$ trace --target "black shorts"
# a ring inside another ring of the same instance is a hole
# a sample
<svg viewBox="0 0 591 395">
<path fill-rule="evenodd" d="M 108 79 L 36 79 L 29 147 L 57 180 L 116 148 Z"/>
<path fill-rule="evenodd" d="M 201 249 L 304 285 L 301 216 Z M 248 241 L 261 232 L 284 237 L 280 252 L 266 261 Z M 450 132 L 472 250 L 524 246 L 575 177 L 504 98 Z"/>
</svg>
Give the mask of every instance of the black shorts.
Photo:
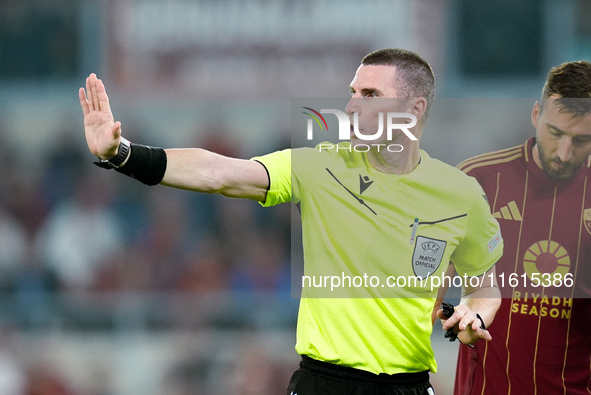
<svg viewBox="0 0 591 395">
<path fill-rule="evenodd" d="M 429 381 L 429 372 L 405 373 L 389 375 L 385 374 L 375 374 L 357 369 L 327 363 L 303 356 L 299 368 L 292 376 L 287 391 L 287 395 L 399 395 L 435 395 Z"/>
</svg>

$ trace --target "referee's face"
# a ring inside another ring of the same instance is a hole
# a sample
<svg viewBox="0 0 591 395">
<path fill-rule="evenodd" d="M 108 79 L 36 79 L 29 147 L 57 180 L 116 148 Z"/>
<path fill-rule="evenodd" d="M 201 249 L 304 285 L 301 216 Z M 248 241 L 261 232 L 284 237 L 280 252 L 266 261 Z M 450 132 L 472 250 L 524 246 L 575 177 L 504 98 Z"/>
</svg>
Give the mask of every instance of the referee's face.
<svg viewBox="0 0 591 395">
<path fill-rule="evenodd" d="M 387 65 L 360 65 L 350 85 L 351 98 L 345 110 L 351 119 L 351 143 L 388 143 L 386 129 L 387 122 L 385 118 L 388 112 L 410 112 L 407 108 L 409 102 L 408 98 L 400 99 L 401 95 L 396 86 L 396 67 Z M 360 134 L 369 136 L 378 134 L 381 115 L 383 132 L 379 136 L 369 141 L 360 141 L 353 132 L 353 113 L 358 115 L 358 129 Z M 408 142 L 408 138 L 399 130 L 394 130 L 392 134 L 392 141 L 397 142 L 403 141 Z M 395 120 L 395 123 L 406 123 L 405 119 Z"/>
<path fill-rule="evenodd" d="M 591 153 L 591 114 L 575 116 L 567 111 L 561 111 L 561 107 L 555 102 L 555 98 L 549 97 L 544 105 L 544 109 L 540 109 L 540 104 L 536 102 L 532 114 L 532 123 L 536 128 L 536 145 L 534 149 L 534 161 L 551 179 L 561 181 L 572 179 Z"/>
</svg>

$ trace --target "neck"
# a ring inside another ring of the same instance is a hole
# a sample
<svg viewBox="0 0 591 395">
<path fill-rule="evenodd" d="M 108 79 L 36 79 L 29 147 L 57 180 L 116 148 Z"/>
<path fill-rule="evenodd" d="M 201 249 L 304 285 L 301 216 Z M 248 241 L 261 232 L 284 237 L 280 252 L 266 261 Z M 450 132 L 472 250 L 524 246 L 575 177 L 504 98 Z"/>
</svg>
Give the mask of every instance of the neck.
<svg viewBox="0 0 591 395">
<path fill-rule="evenodd" d="M 541 169 L 543 169 L 542 166 L 539 155 L 539 152 L 537 143 L 534 143 L 534 144 L 532 148 L 532 157 L 535 164 Z"/>
<path fill-rule="evenodd" d="M 404 147 L 403 151 L 399 152 L 390 152 L 387 150 L 381 150 L 373 149 L 367 152 L 369 162 L 372 167 L 377 170 L 384 173 L 400 175 L 410 173 L 416 168 L 420 161 L 420 152 L 418 142 L 414 142 L 413 144 L 409 144 Z"/>
</svg>

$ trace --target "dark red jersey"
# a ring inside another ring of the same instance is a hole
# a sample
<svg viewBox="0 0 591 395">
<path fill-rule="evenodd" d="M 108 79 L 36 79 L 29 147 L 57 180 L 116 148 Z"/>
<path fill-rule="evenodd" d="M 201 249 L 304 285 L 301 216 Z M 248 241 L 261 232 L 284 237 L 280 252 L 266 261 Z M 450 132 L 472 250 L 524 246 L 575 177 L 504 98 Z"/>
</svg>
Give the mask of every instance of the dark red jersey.
<svg viewBox="0 0 591 395">
<path fill-rule="evenodd" d="M 489 329 L 493 338 L 491 342 L 479 341 L 474 349 L 460 345 L 454 395 L 531 394 L 591 394 L 591 158 L 587 159 L 575 178 L 569 181 L 553 181 L 533 162 L 532 149 L 536 141 L 533 137 L 523 145 L 474 157 L 461 163 L 458 167 L 478 180 L 484 189 L 494 215 L 499 221 L 505 245 L 503 257 L 496 265 L 497 276 L 502 295 L 502 303 L 493 323 Z"/>
</svg>

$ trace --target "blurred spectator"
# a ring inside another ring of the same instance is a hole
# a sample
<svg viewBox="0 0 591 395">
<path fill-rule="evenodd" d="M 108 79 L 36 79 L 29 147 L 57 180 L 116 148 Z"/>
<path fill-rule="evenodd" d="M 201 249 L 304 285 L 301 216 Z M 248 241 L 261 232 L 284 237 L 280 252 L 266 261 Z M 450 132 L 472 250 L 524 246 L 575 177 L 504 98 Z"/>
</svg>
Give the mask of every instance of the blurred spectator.
<svg viewBox="0 0 591 395">
<path fill-rule="evenodd" d="M 80 392 L 74 391 L 70 384 L 60 375 L 55 371 L 51 365 L 47 364 L 37 364 L 30 367 L 27 372 L 27 383 L 24 395 L 87 395 Z"/>
<path fill-rule="evenodd" d="M 181 292 L 189 292 L 198 296 L 200 295 L 215 294 L 228 291 L 229 287 L 229 275 L 230 269 L 226 257 L 229 253 L 225 249 L 224 245 L 215 239 L 209 240 L 204 240 L 185 257 L 182 269 L 179 273 L 176 289 Z"/>
<path fill-rule="evenodd" d="M 284 237 L 271 228 L 265 231 L 259 230 L 255 232 L 250 232 L 243 238 L 247 248 L 242 250 L 243 254 L 238 254 L 233 257 L 235 265 L 232 278 L 232 285 L 235 290 L 254 292 L 273 293 L 278 294 L 284 292 L 288 293 L 290 288 L 289 251 L 284 244 Z"/>
<path fill-rule="evenodd" d="M 239 337 L 231 353 L 227 353 L 212 373 L 211 394 L 260 395 L 272 395 L 285 393 L 285 380 L 289 381 L 294 368 L 297 368 L 298 360 L 283 357 L 287 354 L 281 352 L 276 343 L 267 339 L 263 340 L 255 334 L 245 334 Z"/>
<path fill-rule="evenodd" d="M 18 357 L 17 353 L 14 349 L 16 337 L 16 333 L 10 328 L 2 327 L 4 328 L 0 328 L 0 395 L 25 395 L 25 391 L 26 379 L 24 370 L 21 362 Z"/>
<path fill-rule="evenodd" d="M 67 289 L 83 289 L 91 285 L 98 270 L 121 246 L 120 221 L 110 205 L 111 199 L 110 184 L 101 173 L 93 175 L 84 176 L 79 179 L 74 195 L 58 204 L 51 213 L 39 233 L 37 239 L 39 255 L 51 270 L 55 271 L 62 285 Z"/>
<path fill-rule="evenodd" d="M 289 381 L 290 376 L 285 370 L 281 370 L 282 366 L 268 356 L 262 348 L 255 345 L 244 352 L 239 354 L 238 359 L 234 367 L 234 371 L 230 373 L 231 390 L 227 393 L 238 395 L 272 395 L 284 392 L 285 380 Z"/>
<path fill-rule="evenodd" d="M 8 355 L 0 350 L 0 395 L 25 395 L 25 376 L 13 355 Z"/>
<path fill-rule="evenodd" d="M 40 185 L 44 199 L 49 207 L 51 208 L 63 201 L 66 200 L 76 192 L 77 185 L 82 178 L 86 176 L 93 176 L 93 172 L 88 174 L 92 165 L 88 161 L 89 157 L 82 151 L 78 140 L 71 138 L 71 128 L 64 126 L 57 132 L 56 141 L 60 142 L 58 145 L 47 153 L 48 157 L 44 162 L 43 174 Z"/>
<path fill-rule="evenodd" d="M 48 215 L 50 209 L 46 197 L 40 189 L 37 180 L 31 170 L 24 167 L 14 166 L 11 170 L 7 172 L 6 177 L 2 179 L 2 199 L 4 203 L 6 211 L 23 226 L 29 238 L 33 238 L 39 230 Z"/>
<path fill-rule="evenodd" d="M 145 228 L 141 230 L 135 247 L 139 250 L 141 255 L 140 260 L 144 264 L 144 269 L 150 273 L 150 289 L 156 291 L 173 290 L 177 282 L 178 274 L 181 269 L 184 255 L 198 242 L 189 230 L 189 217 L 185 214 L 188 212 L 186 194 L 182 191 L 156 187 L 150 190 L 147 214 L 147 222 Z"/>
<path fill-rule="evenodd" d="M 109 260 L 99 267 L 94 279 L 93 290 L 103 293 L 108 293 L 142 291 L 147 292 L 151 289 L 152 275 L 141 251 L 137 246 L 133 245 L 124 245 L 120 250 L 113 254 Z"/>
<path fill-rule="evenodd" d="M 23 225 L 0 205 L 0 291 L 12 291 L 15 279 L 26 259 L 29 237 Z"/>
</svg>

